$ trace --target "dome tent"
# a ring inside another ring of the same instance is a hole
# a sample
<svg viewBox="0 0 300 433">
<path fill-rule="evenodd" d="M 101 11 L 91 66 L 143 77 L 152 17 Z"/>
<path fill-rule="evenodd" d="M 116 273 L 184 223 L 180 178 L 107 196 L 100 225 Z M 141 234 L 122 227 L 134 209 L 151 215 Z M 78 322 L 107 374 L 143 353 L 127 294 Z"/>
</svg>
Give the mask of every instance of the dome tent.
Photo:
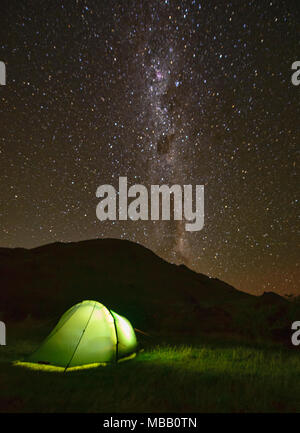
<svg viewBox="0 0 300 433">
<path fill-rule="evenodd" d="M 100 303 L 95 301 L 87 300 L 75 305 L 65 312 L 55 327 L 49 335 L 35 352 L 27 358 L 26 362 L 45 364 L 67 368 L 82 366 L 89 364 L 115 362 L 125 358 L 134 353 L 137 346 L 136 336 L 131 324 L 127 319 L 108 309 Z"/>
</svg>

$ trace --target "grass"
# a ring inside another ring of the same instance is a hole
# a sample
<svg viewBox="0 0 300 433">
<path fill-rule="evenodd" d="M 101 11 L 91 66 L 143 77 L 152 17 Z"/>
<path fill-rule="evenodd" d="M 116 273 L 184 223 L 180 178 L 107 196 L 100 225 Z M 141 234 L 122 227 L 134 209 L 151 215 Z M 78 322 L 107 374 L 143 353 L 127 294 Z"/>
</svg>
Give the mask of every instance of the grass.
<svg viewBox="0 0 300 433">
<path fill-rule="evenodd" d="M 200 338 L 182 342 L 182 338 L 150 339 L 143 351 L 138 353 L 137 357 L 129 361 L 114 365 L 83 370 L 71 371 L 66 374 L 54 371 L 33 370 L 28 368 L 13 365 L 12 361 L 18 360 L 35 349 L 41 340 L 41 335 L 45 335 L 43 327 L 36 327 L 35 336 L 30 339 L 26 338 L 27 326 L 16 328 L 8 340 L 8 346 L 0 346 L 0 412 L 7 412 L 300 412 L 300 372 L 299 349 L 286 349 L 261 344 L 245 343 L 232 339 L 208 339 Z"/>
</svg>

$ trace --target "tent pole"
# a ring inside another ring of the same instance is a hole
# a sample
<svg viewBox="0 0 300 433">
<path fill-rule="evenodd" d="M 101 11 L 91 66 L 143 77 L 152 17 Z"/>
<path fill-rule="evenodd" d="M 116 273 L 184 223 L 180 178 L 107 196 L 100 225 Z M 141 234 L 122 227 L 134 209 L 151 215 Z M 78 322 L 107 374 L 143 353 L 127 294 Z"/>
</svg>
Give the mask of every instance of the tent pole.
<svg viewBox="0 0 300 433">
<path fill-rule="evenodd" d="M 114 325 L 116 336 L 116 357 L 115 361 L 117 364 L 118 360 L 118 346 L 119 342 L 118 339 L 118 335 L 116 323 L 115 318 L 110 309 L 109 311 L 113 319 Z"/>
<path fill-rule="evenodd" d="M 92 316 L 93 313 L 96 305 L 96 303 L 95 301 L 93 309 L 86 324 L 84 329 L 83 330 L 79 340 L 77 344 L 70 360 L 66 366 L 64 370 L 64 374 L 65 373 L 71 362 L 80 343 L 84 333 Z"/>
</svg>

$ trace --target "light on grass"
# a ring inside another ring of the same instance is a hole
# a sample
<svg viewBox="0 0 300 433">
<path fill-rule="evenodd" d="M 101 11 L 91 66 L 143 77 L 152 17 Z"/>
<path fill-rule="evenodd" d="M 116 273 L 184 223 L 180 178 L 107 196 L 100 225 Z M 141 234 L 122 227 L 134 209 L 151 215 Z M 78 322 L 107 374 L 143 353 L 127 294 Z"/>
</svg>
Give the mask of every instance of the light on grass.
<svg viewBox="0 0 300 433">
<path fill-rule="evenodd" d="M 56 366 L 52 365 L 35 363 L 31 362 L 19 361 L 14 361 L 13 364 L 15 366 L 27 368 L 33 370 L 49 372 L 53 372 L 60 373 L 76 371 L 81 370 L 86 370 L 96 368 L 102 366 L 104 367 L 110 364 L 106 363 L 96 363 L 81 365 L 83 366 L 70 367 L 66 369 L 63 367 Z"/>
<path fill-rule="evenodd" d="M 76 371 L 83 370 L 87 370 L 100 367 L 105 367 L 111 365 L 111 363 L 104 362 L 100 363 L 93 363 L 76 366 L 72 367 L 68 367 L 67 369 L 63 367 L 46 364 L 29 362 L 23 361 L 13 361 L 12 365 L 27 368 L 33 370 L 43 371 L 50 372 L 56 372 L 60 373 Z M 117 363 L 125 362 L 136 357 L 136 353 L 134 353 L 129 356 L 119 359 Z"/>
<path fill-rule="evenodd" d="M 126 357 L 122 358 L 118 360 L 118 363 L 121 363 L 127 361 L 136 357 L 136 353 L 134 353 Z"/>
</svg>

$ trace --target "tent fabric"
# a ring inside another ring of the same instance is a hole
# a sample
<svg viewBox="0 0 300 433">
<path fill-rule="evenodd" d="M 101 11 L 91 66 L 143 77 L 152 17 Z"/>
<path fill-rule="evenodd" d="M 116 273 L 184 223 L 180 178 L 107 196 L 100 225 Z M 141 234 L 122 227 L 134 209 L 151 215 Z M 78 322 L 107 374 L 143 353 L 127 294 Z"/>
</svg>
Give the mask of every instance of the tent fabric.
<svg viewBox="0 0 300 433">
<path fill-rule="evenodd" d="M 86 300 L 75 305 L 65 312 L 55 327 L 37 350 L 27 358 L 27 362 L 34 362 L 47 364 L 64 367 L 66 369 L 72 367 L 95 363 L 107 363 L 117 361 L 134 353 L 137 346 L 137 342 L 134 330 L 132 326 L 128 320 L 96 301 Z"/>
</svg>

